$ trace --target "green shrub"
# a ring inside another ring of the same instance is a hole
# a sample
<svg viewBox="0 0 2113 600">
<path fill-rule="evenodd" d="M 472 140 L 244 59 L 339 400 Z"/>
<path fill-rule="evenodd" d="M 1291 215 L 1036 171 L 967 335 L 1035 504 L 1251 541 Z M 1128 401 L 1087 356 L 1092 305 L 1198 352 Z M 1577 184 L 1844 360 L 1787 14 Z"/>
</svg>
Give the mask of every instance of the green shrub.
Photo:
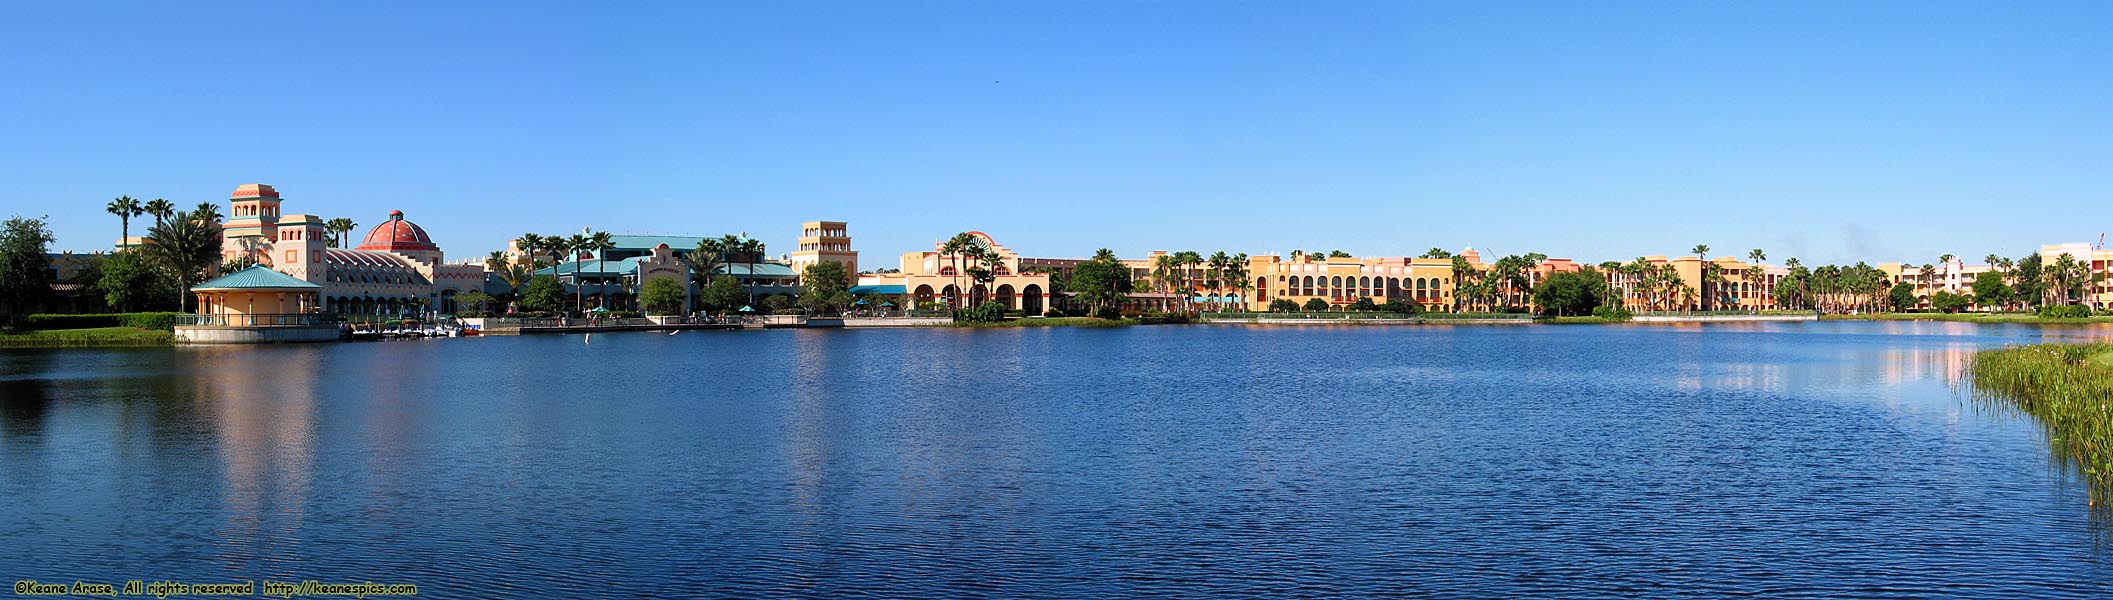
<svg viewBox="0 0 2113 600">
<path fill-rule="evenodd" d="M 2091 316 L 2091 310 L 2087 307 L 2079 305 L 2048 305 L 2039 307 L 2037 314 L 2040 318 L 2061 319 L 2087 318 Z"/>
<path fill-rule="evenodd" d="M 1383 309 L 1393 313 L 1407 315 L 1413 315 L 1420 314 L 1424 311 L 1421 303 L 1414 300 L 1404 298 L 1391 301 L 1381 307 Z"/>
<path fill-rule="evenodd" d="M 1293 301 L 1287 299 L 1279 298 L 1270 303 L 1268 309 L 1271 312 L 1298 312 L 1300 309 L 1300 305 Z"/>
<path fill-rule="evenodd" d="M 771 311 L 773 315 L 800 315 L 805 314 L 804 309 L 792 308 L 782 308 Z"/>
<path fill-rule="evenodd" d="M 462 318 L 483 318 L 493 316 L 492 311 L 484 310 L 464 310 L 456 312 L 455 316 Z"/>
<path fill-rule="evenodd" d="M 1592 311 L 1592 315 L 1605 320 L 1614 321 L 1627 321 L 1632 319 L 1633 315 L 1627 309 L 1605 306 L 1597 306 Z"/>
<path fill-rule="evenodd" d="M 954 321 L 961 323 L 988 323 L 1002 321 L 1006 312 L 1004 305 L 994 301 L 987 301 L 978 306 L 955 311 L 952 314 Z"/>
<path fill-rule="evenodd" d="M 55 330 L 121 327 L 135 327 L 143 329 L 166 331 L 172 330 L 176 316 L 183 313 L 167 312 L 145 312 L 141 313 L 71 314 L 33 314 L 23 318 L 21 324 L 22 329 L 43 330 Z"/>
<path fill-rule="evenodd" d="M 1060 318 L 1066 316 L 1064 312 L 1054 308 L 1046 310 L 1043 316 L 1053 318 Z"/>
</svg>

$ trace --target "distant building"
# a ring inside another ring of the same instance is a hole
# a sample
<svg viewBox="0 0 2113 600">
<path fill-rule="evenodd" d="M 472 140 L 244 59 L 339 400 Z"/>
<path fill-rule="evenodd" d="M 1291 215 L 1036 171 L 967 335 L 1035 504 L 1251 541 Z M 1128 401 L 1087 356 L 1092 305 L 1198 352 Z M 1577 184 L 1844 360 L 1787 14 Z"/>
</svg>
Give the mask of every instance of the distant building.
<svg viewBox="0 0 2113 600">
<path fill-rule="evenodd" d="M 225 260 L 245 259 L 319 286 L 320 310 L 341 315 L 403 315 L 429 310 L 447 314 L 459 310 L 454 296 L 470 290 L 493 292 L 492 283 L 482 263 L 444 264 L 444 253 L 423 228 L 405 218 L 403 211 L 390 211 L 388 219 L 368 231 L 355 249 L 330 248 L 324 218 L 304 214 L 282 215 L 280 194 L 269 184 L 243 184 L 231 195 L 229 216 L 224 228 L 222 253 Z"/>
<path fill-rule="evenodd" d="M 969 268 L 980 266 L 967 256 L 943 253 L 944 243 L 935 243 L 933 250 L 901 254 L 899 272 L 861 274 L 853 294 L 901 297 L 906 298 L 917 308 L 979 305 L 987 300 L 994 300 L 1010 309 L 1040 316 L 1052 303 L 1050 273 L 1023 273 L 1023 262 L 1031 263 L 1035 259 L 1024 259 L 983 232 L 968 232 L 990 247 L 999 255 L 999 262 L 988 267 L 994 279 L 986 285 L 970 278 Z"/>
</svg>

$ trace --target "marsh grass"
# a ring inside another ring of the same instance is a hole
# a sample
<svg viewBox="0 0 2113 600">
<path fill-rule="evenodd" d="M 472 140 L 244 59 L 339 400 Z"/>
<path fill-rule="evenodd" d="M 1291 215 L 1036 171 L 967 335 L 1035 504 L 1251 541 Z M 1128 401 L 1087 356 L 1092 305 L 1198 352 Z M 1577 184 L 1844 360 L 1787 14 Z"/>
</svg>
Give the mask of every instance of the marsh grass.
<svg viewBox="0 0 2113 600">
<path fill-rule="evenodd" d="M 0 333 L 0 347 L 21 348 L 126 346 L 161 346 L 174 344 L 173 332 L 144 329 L 133 327 L 103 327 L 98 328 L 26 331 L 20 332 Z"/>
<path fill-rule="evenodd" d="M 2041 344 L 1977 352 L 1968 367 L 1973 397 L 1981 403 L 2028 414 L 2042 426 L 2055 459 L 2084 479 L 2094 509 L 2104 512 L 2113 498 L 2113 343 Z"/>
</svg>

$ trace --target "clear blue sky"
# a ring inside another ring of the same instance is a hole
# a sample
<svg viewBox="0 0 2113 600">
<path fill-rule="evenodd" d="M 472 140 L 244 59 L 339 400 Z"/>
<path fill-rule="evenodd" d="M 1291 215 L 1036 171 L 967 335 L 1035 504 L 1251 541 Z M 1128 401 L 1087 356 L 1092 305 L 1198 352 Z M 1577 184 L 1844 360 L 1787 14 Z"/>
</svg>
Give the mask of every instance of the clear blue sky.
<svg viewBox="0 0 2113 600">
<path fill-rule="evenodd" d="M 2023 255 L 2042 243 L 2094 240 L 2113 217 L 2113 3 L 1261 3 L 1257 2 L 588 4 L 354 3 L 16 3 L 0 8 L 0 213 L 49 214 L 64 249 L 105 249 L 119 228 L 102 204 L 120 194 L 192 203 L 223 199 L 238 183 L 270 182 L 288 197 L 287 211 L 351 217 L 367 227 L 402 208 L 457 259 L 482 255 L 522 231 L 711 234 L 746 231 L 787 252 L 803 219 L 847 220 L 869 267 L 963 229 L 983 229 L 1028 256 L 1082 256 L 1101 246 L 1132 257 L 1157 248 L 1260 252 L 1338 248 L 1362 255 L 1411 255 L 1436 245 L 1603 260 L 1680 253 L 1701 242 L 1724 254 L 1764 247 L 1775 261 L 1932 260 L 1938 253 Z"/>
</svg>

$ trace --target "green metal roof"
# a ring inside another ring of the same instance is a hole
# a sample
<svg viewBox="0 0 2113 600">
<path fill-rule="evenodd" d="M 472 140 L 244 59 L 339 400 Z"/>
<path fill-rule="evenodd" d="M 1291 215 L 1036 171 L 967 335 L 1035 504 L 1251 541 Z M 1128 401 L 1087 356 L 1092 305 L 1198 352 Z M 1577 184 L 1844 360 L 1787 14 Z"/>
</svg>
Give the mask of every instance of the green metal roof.
<svg viewBox="0 0 2113 600">
<path fill-rule="evenodd" d="M 647 235 L 611 235 L 614 250 L 650 250 L 664 243 L 674 250 L 686 251 L 695 249 L 700 241 L 707 239 L 702 237 Z"/>
<path fill-rule="evenodd" d="M 789 265 L 766 262 L 753 264 L 737 262 L 721 264 L 717 272 L 724 274 L 729 274 L 744 277 L 764 277 L 787 278 L 796 277 L 795 273 Z"/>
<path fill-rule="evenodd" d="M 259 264 L 198 284 L 190 289 L 195 290 L 268 289 L 284 290 L 320 289 L 322 286 L 299 279 Z"/>
<path fill-rule="evenodd" d="M 565 263 L 536 271 L 533 275 L 570 275 L 575 273 L 592 276 L 602 276 L 623 275 L 635 272 L 637 264 L 642 257 L 631 257 L 626 259 L 609 261 L 587 260 Z"/>
<path fill-rule="evenodd" d="M 871 285 L 853 286 L 847 291 L 854 295 L 871 295 L 875 294 L 886 295 L 903 295 L 908 293 L 905 285 L 899 284 L 892 284 L 888 285 Z"/>
</svg>

